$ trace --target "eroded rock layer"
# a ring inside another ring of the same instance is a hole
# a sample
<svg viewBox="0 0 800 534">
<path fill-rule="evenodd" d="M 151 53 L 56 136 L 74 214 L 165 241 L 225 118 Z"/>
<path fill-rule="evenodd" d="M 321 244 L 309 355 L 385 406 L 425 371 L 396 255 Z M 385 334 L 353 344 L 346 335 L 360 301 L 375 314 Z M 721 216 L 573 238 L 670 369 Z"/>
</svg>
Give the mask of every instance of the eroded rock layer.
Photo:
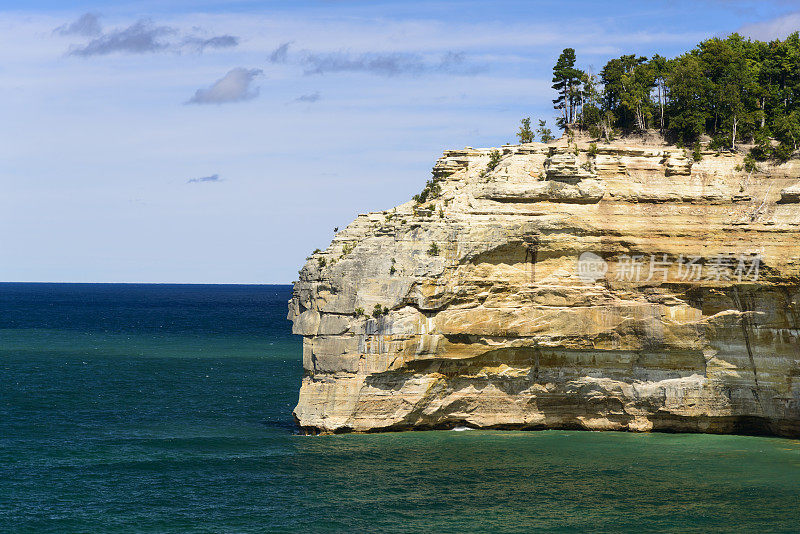
<svg viewBox="0 0 800 534">
<path fill-rule="evenodd" d="M 304 336 L 303 359 L 305 373 L 294 417 L 305 432 L 371 431 L 466 426 L 489 428 L 573 428 L 609 430 L 800 434 L 800 160 L 745 172 L 741 156 L 705 152 L 700 162 L 676 147 L 572 144 L 503 146 L 501 163 L 489 170 L 490 149 L 449 151 L 434 166 L 435 187 L 424 203 L 409 202 L 389 211 L 361 215 L 337 235 L 327 249 L 313 254 L 301 271 L 289 307 L 295 333 Z"/>
</svg>

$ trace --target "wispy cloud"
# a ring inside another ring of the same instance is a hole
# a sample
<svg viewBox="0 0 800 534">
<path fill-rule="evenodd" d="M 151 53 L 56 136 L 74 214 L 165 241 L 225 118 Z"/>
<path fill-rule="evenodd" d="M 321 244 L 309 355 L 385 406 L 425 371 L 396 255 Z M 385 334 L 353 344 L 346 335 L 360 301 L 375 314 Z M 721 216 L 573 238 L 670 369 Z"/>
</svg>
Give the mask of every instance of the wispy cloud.
<svg viewBox="0 0 800 534">
<path fill-rule="evenodd" d="M 198 183 L 217 182 L 221 182 L 222 180 L 217 173 L 212 175 L 203 177 L 189 179 L 186 183 Z"/>
<path fill-rule="evenodd" d="M 285 42 L 279 46 L 270 54 L 269 61 L 272 63 L 286 63 L 288 58 L 288 50 L 291 42 Z"/>
<path fill-rule="evenodd" d="M 300 60 L 306 67 L 305 74 L 321 74 L 341 72 L 363 72 L 385 76 L 395 76 L 405 74 L 417 74 L 439 72 L 447 72 L 453 74 L 475 74 L 486 67 L 478 65 L 468 65 L 465 60 L 465 55 L 460 52 L 446 52 L 439 61 L 428 61 L 418 54 L 405 53 L 399 52 L 353 54 L 346 52 L 334 52 L 330 53 L 305 53 Z"/>
<path fill-rule="evenodd" d="M 800 11 L 795 11 L 775 18 L 760 22 L 743 25 L 738 31 L 740 34 L 754 39 L 763 40 L 783 39 L 791 33 L 800 30 Z"/>
<path fill-rule="evenodd" d="M 126 28 L 110 31 L 91 41 L 84 46 L 71 49 L 69 55 L 86 57 L 98 55 L 104 55 L 117 52 L 136 53 L 149 53 L 163 50 L 170 46 L 168 42 L 163 41 L 162 37 L 176 33 L 177 29 L 167 26 L 156 26 L 151 19 L 142 19 Z"/>
<path fill-rule="evenodd" d="M 150 19 L 142 19 L 128 26 L 103 32 L 96 15 L 88 13 L 71 23 L 65 24 L 52 31 L 61 35 L 75 35 L 94 38 L 85 44 L 71 47 L 67 55 L 86 57 L 105 55 L 115 53 L 142 54 L 170 50 L 176 52 L 186 49 L 202 54 L 207 49 L 217 49 L 234 47 L 239 44 L 239 37 L 229 34 L 219 35 L 211 37 L 181 32 L 178 28 L 165 25 L 157 25 Z M 194 28 L 193 33 L 202 32 L 201 28 Z"/>
<path fill-rule="evenodd" d="M 295 99 L 296 102 L 313 103 L 317 102 L 321 99 L 321 95 L 318 91 L 316 92 L 302 95 Z"/>
<path fill-rule="evenodd" d="M 259 69 L 249 69 L 238 67 L 230 71 L 222 78 L 213 83 L 210 87 L 197 90 L 195 94 L 186 104 L 218 104 L 242 101 L 254 98 L 259 95 L 259 89 L 251 87 L 255 78 L 264 72 Z"/>
<path fill-rule="evenodd" d="M 89 37 L 98 35 L 102 32 L 102 28 L 100 24 L 98 15 L 91 13 L 85 13 L 76 20 L 74 22 L 65 24 L 54 29 L 53 32 L 62 35 L 79 35 Z"/>
<path fill-rule="evenodd" d="M 211 48 L 215 49 L 236 47 L 239 43 L 239 38 L 235 36 L 227 34 L 208 38 L 194 37 L 188 37 L 183 40 L 184 44 L 196 50 L 197 52 L 202 53 L 207 48 Z"/>
</svg>

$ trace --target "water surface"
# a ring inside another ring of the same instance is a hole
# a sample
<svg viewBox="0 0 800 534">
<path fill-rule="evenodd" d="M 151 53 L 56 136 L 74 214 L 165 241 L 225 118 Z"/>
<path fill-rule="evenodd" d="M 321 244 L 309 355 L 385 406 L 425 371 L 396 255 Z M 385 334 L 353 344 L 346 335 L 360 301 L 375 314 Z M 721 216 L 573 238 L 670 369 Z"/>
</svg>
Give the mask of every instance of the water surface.
<svg viewBox="0 0 800 534">
<path fill-rule="evenodd" d="M 147 532 L 436 531 L 440 532 L 491 531 L 753 531 L 790 532 L 800 530 L 800 442 L 795 440 L 733 436 L 575 432 L 509 432 L 453 431 L 307 437 L 294 434 L 291 416 L 301 377 L 301 339 L 291 336 L 285 316 L 290 286 L 227 286 L 0 284 L 0 530 L 16 532 Z"/>
</svg>

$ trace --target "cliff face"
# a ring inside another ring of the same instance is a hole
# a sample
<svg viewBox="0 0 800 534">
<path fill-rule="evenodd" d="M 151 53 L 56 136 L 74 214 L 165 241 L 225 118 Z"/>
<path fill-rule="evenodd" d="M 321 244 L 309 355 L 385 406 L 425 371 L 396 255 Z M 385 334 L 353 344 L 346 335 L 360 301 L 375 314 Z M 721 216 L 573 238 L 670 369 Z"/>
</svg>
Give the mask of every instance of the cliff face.
<svg viewBox="0 0 800 534">
<path fill-rule="evenodd" d="M 800 160 L 747 173 L 740 156 L 705 152 L 699 162 L 676 147 L 605 145 L 559 143 L 504 146 L 499 164 L 489 171 L 490 149 L 449 150 L 434 166 L 434 199 L 403 204 L 392 210 L 362 215 L 338 234 L 328 248 L 311 256 L 299 275 L 288 310 L 296 334 L 304 335 L 303 360 L 305 371 L 295 417 L 305 432 L 367 431 L 466 426 L 490 428 L 578 428 L 600 430 L 731 432 L 800 435 Z"/>
</svg>

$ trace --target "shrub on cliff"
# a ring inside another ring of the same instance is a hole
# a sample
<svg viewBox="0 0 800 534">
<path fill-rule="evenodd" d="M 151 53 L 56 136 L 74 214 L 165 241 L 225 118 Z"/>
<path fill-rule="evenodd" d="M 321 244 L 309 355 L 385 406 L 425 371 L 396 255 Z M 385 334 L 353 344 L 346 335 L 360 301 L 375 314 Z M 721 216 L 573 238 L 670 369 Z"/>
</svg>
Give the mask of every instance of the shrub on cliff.
<svg viewBox="0 0 800 534">
<path fill-rule="evenodd" d="M 373 317 L 377 319 L 378 318 L 382 316 L 388 315 L 389 311 L 390 311 L 388 307 L 384 306 L 382 306 L 379 304 L 375 304 L 372 314 Z"/>
<path fill-rule="evenodd" d="M 527 118 L 522 119 L 519 131 L 517 134 L 518 139 L 521 144 L 527 143 L 531 143 L 534 137 L 534 133 L 531 128 L 531 121 L 530 117 L 525 117 Z"/>
<path fill-rule="evenodd" d="M 537 128 L 537 132 L 540 138 L 541 142 L 548 143 L 556 138 L 552 135 L 552 131 L 546 126 L 546 120 L 539 120 L 539 127 Z"/>
<path fill-rule="evenodd" d="M 487 165 L 487 169 L 490 171 L 495 169 L 501 160 L 503 155 L 497 150 L 492 150 L 490 153 L 490 159 Z"/>
<path fill-rule="evenodd" d="M 435 182 L 433 179 L 429 179 L 421 193 L 414 195 L 413 200 L 418 204 L 422 204 L 429 200 L 437 199 L 441 192 L 441 187 L 439 183 Z"/>
</svg>

